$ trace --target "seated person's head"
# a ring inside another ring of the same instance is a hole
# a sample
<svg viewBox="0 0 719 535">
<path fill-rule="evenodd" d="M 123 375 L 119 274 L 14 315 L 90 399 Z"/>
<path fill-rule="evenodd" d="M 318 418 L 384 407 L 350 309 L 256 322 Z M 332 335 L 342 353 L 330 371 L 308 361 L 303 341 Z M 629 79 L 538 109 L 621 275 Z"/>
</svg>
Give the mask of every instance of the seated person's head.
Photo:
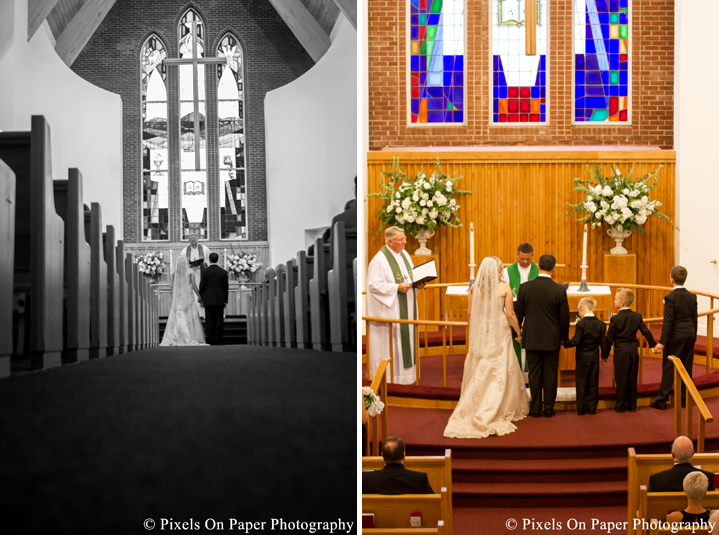
<svg viewBox="0 0 719 535">
<path fill-rule="evenodd" d="M 538 264 L 538 269 L 547 272 L 551 272 L 554 270 L 556 263 L 556 259 L 551 255 L 545 254 L 540 257 Z"/>
<path fill-rule="evenodd" d="M 385 463 L 402 463 L 405 456 L 405 444 L 402 439 L 397 436 L 390 436 L 383 442 L 382 455 Z"/>
<path fill-rule="evenodd" d="M 209 255 L 209 261 L 212 263 L 217 263 L 219 259 L 219 255 L 215 252 L 211 252 Z"/>
<path fill-rule="evenodd" d="M 708 487 L 708 479 L 706 475 L 699 471 L 695 471 L 688 474 L 683 481 L 683 488 L 688 500 L 695 502 L 700 502 L 706 494 Z"/>
<path fill-rule="evenodd" d="M 677 462 L 690 462 L 694 453 L 692 440 L 685 436 L 681 436 L 674 440 L 672 447 L 672 457 Z"/>
<path fill-rule="evenodd" d="M 681 286 L 683 286 L 687 278 L 688 274 L 687 269 L 682 266 L 678 265 L 671 269 L 670 277 L 674 284 Z"/>
<path fill-rule="evenodd" d="M 578 306 L 578 312 L 580 317 L 584 317 L 588 313 L 594 313 L 596 306 L 596 300 L 592 297 L 584 297 L 579 301 Z"/>
<path fill-rule="evenodd" d="M 621 288 L 616 291 L 615 297 L 615 306 L 618 308 L 631 307 L 634 300 L 634 292 L 630 289 L 625 288 Z"/>
</svg>

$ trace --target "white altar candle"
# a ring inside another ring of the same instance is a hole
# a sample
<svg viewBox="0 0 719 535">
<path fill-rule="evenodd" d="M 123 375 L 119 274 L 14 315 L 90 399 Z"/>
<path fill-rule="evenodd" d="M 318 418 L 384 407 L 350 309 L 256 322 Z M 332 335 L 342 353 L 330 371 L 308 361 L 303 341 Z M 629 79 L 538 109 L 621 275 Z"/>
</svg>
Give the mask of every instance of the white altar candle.
<svg viewBox="0 0 719 535">
<path fill-rule="evenodd" d="M 586 266 L 587 264 L 587 259 L 586 261 L 587 253 L 587 239 L 588 225 L 586 224 L 584 225 L 583 244 L 582 266 Z"/>
<path fill-rule="evenodd" d="M 470 263 L 474 265 L 474 236 L 473 221 L 470 225 Z"/>
</svg>

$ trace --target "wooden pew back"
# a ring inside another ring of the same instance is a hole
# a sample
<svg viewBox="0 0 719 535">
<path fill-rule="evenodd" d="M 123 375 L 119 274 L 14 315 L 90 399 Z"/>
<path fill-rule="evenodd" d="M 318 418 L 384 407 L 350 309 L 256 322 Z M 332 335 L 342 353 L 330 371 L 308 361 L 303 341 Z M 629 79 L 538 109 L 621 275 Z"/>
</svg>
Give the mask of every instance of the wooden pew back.
<svg viewBox="0 0 719 535">
<path fill-rule="evenodd" d="M 91 312 L 90 331 L 91 347 L 90 354 L 91 358 L 104 358 L 107 354 L 107 268 L 104 257 L 102 234 L 102 225 L 101 208 L 99 203 L 92 203 L 90 212 L 85 212 L 85 238 L 91 249 Z"/>
<path fill-rule="evenodd" d="M 116 266 L 118 278 L 119 308 L 119 346 L 118 350 L 120 354 L 128 352 L 128 322 L 127 299 L 127 286 L 125 258 L 124 240 L 118 240 L 116 247 Z"/>
<path fill-rule="evenodd" d="M 628 505 L 629 535 L 633 535 L 632 521 L 635 516 L 640 504 L 640 486 L 648 487 L 649 475 L 671 468 L 674 463 L 671 454 L 643 454 L 637 455 L 634 448 L 629 448 L 628 471 L 628 494 L 627 501 Z M 692 464 L 697 467 L 709 472 L 715 473 L 719 472 L 719 453 L 696 453 L 692 459 Z"/>
<path fill-rule="evenodd" d="M 687 505 L 687 496 L 682 492 L 648 493 L 646 485 L 641 485 L 640 488 L 638 509 L 636 517 L 637 521 L 635 525 L 637 532 L 647 534 L 672 532 L 672 530 L 656 529 L 652 524 L 653 519 L 665 523 L 668 512 L 673 510 L 680 511 L 684 509 Z M 714 510 L 719 508 L 719 491 L 709 491 L 702 500 L 702 505 L 707 509 Z M 695 533 L 706 533 L 706 530 L 695 530 Z M 642 529 L 648 525 L 650 529 Z M 639 522 L 643 519 L 645 523 Z M 676 528 L 674 533 L 677 533 Z"/>
<path fill-rule="evenodd" d="M 277 343 L 275 304 L 276 280 L 276 273 L 274 268 L 268 267 L 265 272 L 265 280 L 262 282 L 265 289 L 266 314 L 265 319 L 267 326 L 267 335 L 268 345 L 273 347 L 278 345 Z"/>
<path fill-rule="evenodd" d="M 297 281 L 297 285 L 295 289 L 295 313 L 297 344 L 297 348 L 304 349 L 312 349 L 310 317 L 310 306 L 309 285 L 312 274 L 314 262 L 314 257 L 309 255 L 304 251 L 299 251 L 297 255 L 297 264 L 298 270 Z"/>
<path fill-rule="evenodd" d="M 436 492 L 443 487 L 447 489 L 445 509 L 449 512 L 443 519 L 449 533 L 451 533 L 452 525 L 452 465 L 451 450 L 446 448 L 444 456 L 406 456 L 404 465 L 406 469 L 428 473 L 427 474 L 431 488 Z M 385 466 L 384 459 L 380 456 L 367 456 L 362 458 L 362 470 L 380 470 Z"/>
<path fill-rule="evenodd" d="M 285 291 L 285 295 L 283 303 L 284 313 L 285 339 L 285 347 L 297 348 L 297 337 L 295 313 L 295 295 L 297 284 L 298 271 L 296 259 L 291 259 L 287 261 L 285 273 L 286 277 Z"/>
<path fill-rule="evenodd" d="M 115 254 L 116 254 L 116 248 L 115 231 L 114 226 L 108 225 L 103 236 L 104 260 L 106 264 L 107 282 L 107 346 L 108 355 L 115 355 L 119 354 L 120 339 L 120 307 L 119 284 Z"/>
<path fill-rule="evenodd" d="M 29 320 L 29 341 L 26 356 L 31 367 L 37 369 L 59 366 L 62 360 L 63 338 L 64 238 L 64 223 L 55 210 L 52 181 L 50 127 L 43 116 L 31 116 L 31 132 L 0 132 L 0 157 L 13 171 L 16 177 L 14 256 L 14 294 L 27 292 L 28 297 L 25 312 Z"/>
<path fill-rule="evenodd" d="M 436 534 L 441 535 L 447 533 L 448 535 L 452 533 L 445 529 L 443 521 L 439 521 L 437 528 L 378 528 L 362 529 L 362 535 L 432 535 Z"/>
<path fill-rule="evenodd" d="M 345 232 L 345 225 L 343 221 L 339 221 L 334 224 L 332 235 L 332 241 L 333 267 L 328 274 L 328 282 L 330 317 L 330 338 L 333 351 L 351 351 L 355 349 L 356 343 L 355 329 L 357 324 L 351 320 L 356 309 L 353 267 L 354 259 L 349 256 L 352 249 L 356 252 L 356 242 L 357 236 L 356 229 Z M 354 247 L 350 246 L 354 242 Z"/>
<path fill-rule="evenodd" d="M 78 169 L 70 168 L 68 172 L 68 179 L 54 181 L 54 195 L 56 208 L 65 224 L 64 242 L 65 268 L 64 278 L 65 288 L 65 345 L 62 359 L 67 362 L 83 361 L 89 359 L 91 310 L 90 302 L 91 258 L 91 249 L 85 238 L 82 175 Z"/>
<path fill-rule="evenodd" d="M 0 286 L 0 378 L 9 377 L 11 366 L 10 362 L 13 349 L 12 319 L 13 313 L 13 277 L 15 220 L 15 174 L 9 166 L 0 159 L 0 250 L 4 252 L 0 256 L 0 277 L 4 281 Z"/>
<path fill-rule="evenodd" d="M 282 263 L 276 267 L 275 286 L 273 300 L 273 306 L 275 333 L 275 345 L 278 347 L 286 347 L 285 340 L 284 309 L 284 304 L 286 281 L 286 268 Z"/>
<path fill-rule="evenodd" d="M 312 348 L 316 350 L 331 350 L 329 334 L 330 330 L 329 319 L 328 286 L 327 277 L 329 269 L 330 251 L 330 243 L 325 243 L 321 237 L 315 240 L 314 254 L 313 275 L 309 283 L 311 320 L 311 328 Z"/>
<path fill-rule="evenodd" d="M 410 515 L 416 512 L 421 512 L 423 527 L 436 528 L 439 522 L 444 520 L 446 513 L 443 509 L 443 505 L 446 501 L 441 494 L 447 494 L 447 488 L 442 488 L 438 494 L 385 495 L 367 494 L 362 494 L 362 513 L 375 513 L 375 528 L 408 528 Z"/>
</svg>

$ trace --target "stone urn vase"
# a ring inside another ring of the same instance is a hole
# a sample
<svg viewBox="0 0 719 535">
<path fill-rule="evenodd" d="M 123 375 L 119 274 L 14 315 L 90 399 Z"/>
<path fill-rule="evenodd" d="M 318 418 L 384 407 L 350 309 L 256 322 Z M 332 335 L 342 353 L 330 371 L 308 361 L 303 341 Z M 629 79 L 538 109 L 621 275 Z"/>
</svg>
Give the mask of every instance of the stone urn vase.
<svg viewBox="0 0 719 535">
<path fill-rule="evenodd" d="M 610 249 L 610 253 L 614 255 L 623 255 L 628 253 L 627 249 L 623 247 L 622 242 L 631 235 L 632 231 L 630 230 L 625 230 L 621 232 L 617 230 L 613 227 L 607 229 L 608 236 L 615 240 L 616 244 L 614 248 Z"/>
<path fill-rule="evenodd" d="M 422 229 L 417 234 L 416 238 L 420 244 L 420 247 L 413 253 L 416 255 L 432 255 L 432 250 L 426 247 L 426 242 L 435 235 L 433 230 Z"/>
</svg>

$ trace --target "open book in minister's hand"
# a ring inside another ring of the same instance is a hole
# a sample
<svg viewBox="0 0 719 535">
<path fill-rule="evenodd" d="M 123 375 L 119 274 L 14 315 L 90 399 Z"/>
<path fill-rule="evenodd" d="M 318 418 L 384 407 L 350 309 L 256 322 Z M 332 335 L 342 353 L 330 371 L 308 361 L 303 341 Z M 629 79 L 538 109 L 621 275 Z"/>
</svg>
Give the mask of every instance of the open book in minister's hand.
<svg viewBox="0 0 719 535">
<path fill-rule="evenodd" d="M 438 277 L 437 273 L 435 260 L 434 259 L 421 264 L 413 268 L 413 287 L 417 287 L 418 285 L 426 283 L 435 279 Z"/>
<path fill-rule="evenodd" d="M 200 266 L 204 263 L 204 258 L 200 258 L 196 260 L 194 260 L 189 262 L 189 266 L 192 268 L 194 268 Z"/>
</svg>

